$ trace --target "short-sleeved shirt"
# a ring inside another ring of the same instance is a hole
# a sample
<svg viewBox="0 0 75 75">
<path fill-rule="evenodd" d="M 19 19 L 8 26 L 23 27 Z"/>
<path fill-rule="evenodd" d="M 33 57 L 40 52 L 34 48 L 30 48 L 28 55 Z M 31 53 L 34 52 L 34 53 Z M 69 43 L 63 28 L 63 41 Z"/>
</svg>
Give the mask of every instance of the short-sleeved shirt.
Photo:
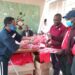
<svg viewBox="0 0 75 75">
<path fill-rule="evenodd" d="M 61 44 L 64 36 L 65 30 L 66 32 L 66 27 L 61 23 L 62 24 L 58 27 L 54 25 L 51 26 L 53 27 L 51 27 L 49 32 L 51 36 L 51 39 L 52 43 L 51 47 L 56 48 L 61 48 Z M 55 43 L 59 43 L 59 45 L 55 45 Z"/>
<path fill-rule="evenodd" d="M 22 38 L 16 31 L 14 32 L 9 32 L 4 28 L 0 33 L 0 56 L 3 55 L 8 56 L 6 57 L 10 57 L 19 47 L 19 45 L 15 43 L 15 40 L 20 41 L 21 41 L 21 37 Z M 12 36 L 15 32 L 15 37 L 13 38 Z"/>
</svg>

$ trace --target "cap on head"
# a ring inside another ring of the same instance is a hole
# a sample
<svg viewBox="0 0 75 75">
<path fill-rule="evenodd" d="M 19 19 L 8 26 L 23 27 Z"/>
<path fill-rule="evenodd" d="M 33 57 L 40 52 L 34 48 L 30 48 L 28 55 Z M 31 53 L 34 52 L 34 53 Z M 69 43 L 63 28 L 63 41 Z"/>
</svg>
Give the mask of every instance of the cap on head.
<svg viewBox="0 0 75 75">
<path fill-rule="evenodd" d="M 63 18 L 68 19 L 73 18 L 71 17 L 75 17 L 75 10 L 72 10 L 68 12 Z"/>
</svg>

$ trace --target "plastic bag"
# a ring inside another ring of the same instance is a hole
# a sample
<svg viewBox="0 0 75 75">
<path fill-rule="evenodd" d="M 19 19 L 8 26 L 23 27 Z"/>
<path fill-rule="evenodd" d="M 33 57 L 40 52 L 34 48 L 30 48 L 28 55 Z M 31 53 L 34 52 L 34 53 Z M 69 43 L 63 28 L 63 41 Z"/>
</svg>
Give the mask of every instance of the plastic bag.
<svg viewBox="0 0 75 75">
<path fill-rule="evenodd" d="M 11 61 L 12 61 L 14 65 L 24 65 L 28 63 L 32 63 L 33 61 L 33 57 L 31 53 L 17 53 L 13 55 L 12 54 Z"/>
<path fill-rule="evenodd" d="M 42 64 L 42 62 L 49 63 L 50 61 L 50 53 L 40 53 L 39 55 L 39 59 Z"/>
</svg>

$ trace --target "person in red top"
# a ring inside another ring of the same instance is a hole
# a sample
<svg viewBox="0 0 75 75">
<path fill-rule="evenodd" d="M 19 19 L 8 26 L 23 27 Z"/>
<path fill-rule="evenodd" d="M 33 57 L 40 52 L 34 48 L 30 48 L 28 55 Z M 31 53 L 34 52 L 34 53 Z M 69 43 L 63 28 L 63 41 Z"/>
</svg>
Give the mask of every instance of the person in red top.
<svg viewBox="0 0 75 75">
<path fill-rule="evenodd" d="M 67 61 L 66 67 L 68 69 L 68 72 L 69 72 L 68 74 L 65 75 L 75 75 L 75 55 L 72 54 L 72 48 L 73 48 L 73 46 L 75 45 L 75 10 L 72 10 L 67 13 L 66 16 L 62 17 L 66 19 L 66 23 L 69 23 L 71 26 L 70 34 L 69 33 L 68 44 L 67 44 L 67 48 L 66 49 L 67 60 L 66 60 Z M 74 49 L 75 50 L 75 49 Z M 70 73 L 70 74 L 69 73 Z"/>
<path fill-rule="evenodd" d="M 61 67 L 62 67 L 64 71 L 64 75 L 73 75 L 71 74 L 71 70 L 72 58 L 72 54 L 70 53 L 69 55 L 68 50 L 70 49 L 67 49 L 71 47 L 70 45 L 69 47 L 67 46 L 71 43 L 69 43 L 70 37 L 72 35 L 70 35 L 72 27 L 72 24 L 68 21 L 67 23 L 66 21 L 67 29 L 67 30 L 63 39 L 62 43 L 61 48 L 64 53 L 63 57 L 60 59 L 61 63 L 62 63 Z"/>
<path fill-rule="evenodd" d="M 66 28 L 61 21 L 62 19 L 61 13 L 60 15 L 59 13 L 55 15 L 53 21 L 54 19 L 54 24 L 52 26 L 49 31 L 49 33 L 51 37 L 51 38 L 48 44 L 50 44 L 48 46 L 52 48 L 61 49 L 61 46 L 62 42 L 65 32 Z M 53 75 L 59 75 L 61 67 L 60 62 L 61 64 L 59 57 L 60 59 L 60 55 L 59 54 L 55 54 L 51 53 L 52 62 L 54 71 Z M 64 74 L 63 70 L 62 71 Z"/>
</svg>

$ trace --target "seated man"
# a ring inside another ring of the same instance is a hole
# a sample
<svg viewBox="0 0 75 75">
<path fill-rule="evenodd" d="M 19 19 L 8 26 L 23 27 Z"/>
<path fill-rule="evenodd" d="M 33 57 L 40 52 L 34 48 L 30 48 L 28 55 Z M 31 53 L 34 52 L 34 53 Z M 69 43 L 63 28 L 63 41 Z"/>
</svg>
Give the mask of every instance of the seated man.
<svg viewBox="0 0 75 75">
<path fill-rule="evenodd" d="M 26 25 L 25 29 L 22 33 L 22 36 L 33 36 L 33 31 L 29 29 L 28 25 Z"/>
</svg>

